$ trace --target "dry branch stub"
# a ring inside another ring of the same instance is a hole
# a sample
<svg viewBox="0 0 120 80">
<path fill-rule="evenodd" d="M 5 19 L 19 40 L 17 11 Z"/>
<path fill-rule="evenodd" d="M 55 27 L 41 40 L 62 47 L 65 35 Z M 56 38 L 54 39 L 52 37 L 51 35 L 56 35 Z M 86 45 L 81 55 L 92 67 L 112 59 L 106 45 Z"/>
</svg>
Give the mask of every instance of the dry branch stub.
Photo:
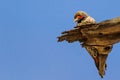
<svg viewBox="0 0 120 80">
<path fill-rule="evenodd" d="M 81 26 L 77 26 L 74 28 L 70 30 L 62 32 L 62 35 L 58 37 L 58 42 L 61 42 L 65 40 L 66 41 L 69 43 L 76 42 L 74 41 L 78 41 L 83 44 L 81 45 L 86 48 L 86 49 L 93 59 L 98 70 L 101 77 L 103 77 L 105 74 L 105 70 L 107 65 L 106 62 L 108 54 L 111 52 L 112 48 L 112 46 L 116 43 L 120 42 L 120 17 L 118 17 L 110 20 L 106 20 L 96 24 L 92 24 Z"/>
</svg>

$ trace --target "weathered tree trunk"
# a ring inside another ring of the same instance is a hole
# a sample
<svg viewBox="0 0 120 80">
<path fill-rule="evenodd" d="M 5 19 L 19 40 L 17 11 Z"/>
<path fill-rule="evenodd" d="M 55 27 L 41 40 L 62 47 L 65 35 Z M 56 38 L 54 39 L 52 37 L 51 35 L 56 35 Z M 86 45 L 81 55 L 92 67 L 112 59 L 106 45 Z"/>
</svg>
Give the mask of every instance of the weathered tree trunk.
<svg viewBox="0 0 120 80">
<path fill-rule="evenodd" d="M 74 29 L 67 31 L 62 32 L 62 36 L 58 37 L 58 42 L 61 42 L 65 40 L 69 42 L 70 43 L 77 41 L 81 42 L 83 47 L 87 48 L 86 49 L 94 60 L 97 68 L 101 77 L 103 77 L 105 73 L 105 69 L 107 65 L 106 62 L 107 57 L 109 53 L 112 49 L 113 44 L 118 43 L 120 40 L 120 17 L 115 18 L 110 20 L 108 20 L 95 24 L 86 25 L 80 26 L 76 26 Z"/>
</svg>

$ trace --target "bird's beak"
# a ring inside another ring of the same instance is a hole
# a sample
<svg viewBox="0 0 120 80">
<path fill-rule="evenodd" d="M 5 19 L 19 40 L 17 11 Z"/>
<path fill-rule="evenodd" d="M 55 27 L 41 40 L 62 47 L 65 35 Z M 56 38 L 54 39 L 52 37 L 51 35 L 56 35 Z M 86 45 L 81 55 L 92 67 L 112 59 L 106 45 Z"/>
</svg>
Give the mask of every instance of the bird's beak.
<svg viewBox="0 0 120 80">
<path fill-rule="evenodd" d="M 78 20 L 78 18 L 74 19 L 74 22 L 77 22 Z"/>
</svg>

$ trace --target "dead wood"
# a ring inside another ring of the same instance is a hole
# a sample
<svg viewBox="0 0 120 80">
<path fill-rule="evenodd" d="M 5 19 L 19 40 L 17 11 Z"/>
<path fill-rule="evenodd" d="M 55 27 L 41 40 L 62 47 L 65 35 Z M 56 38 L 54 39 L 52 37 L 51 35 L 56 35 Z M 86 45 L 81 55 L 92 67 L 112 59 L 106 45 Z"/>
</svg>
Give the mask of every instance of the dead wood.
<svg viewBox="0 0 120 80">
<path fill-rule="evenodd" d="M 73 29 L 66 31 L 62 32 L 62 35 L 58 37 L 58 42 L 61 42 L 65 40 L 66 41 L 70 43 L 77 41 L 78 41 L 83 45 L 81 46 L 85 47 L 88 52 L 94 60 L 95 63 L 100 75 L 102 76 L 100 77 L 103 77 L 105 73 L 105 69 L 107 65 L 106 62 L 107 57 L 109 53 L 112 49 L 112 46 L 116 43 L 120 42 L 120 17 L 118 17 L 110 20 L 106 20 L 96 24 L 92 24 L 80 26 L 77 26 Z"/>
</svg>

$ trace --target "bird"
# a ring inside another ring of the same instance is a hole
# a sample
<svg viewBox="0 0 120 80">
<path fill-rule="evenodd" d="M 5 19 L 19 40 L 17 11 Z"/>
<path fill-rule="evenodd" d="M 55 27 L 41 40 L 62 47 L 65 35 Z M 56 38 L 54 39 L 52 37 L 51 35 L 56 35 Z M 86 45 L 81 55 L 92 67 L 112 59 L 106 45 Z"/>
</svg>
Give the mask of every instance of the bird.
<svg viewBox="0 0 120 80">
<path fill-rule="evenodd" d="M 74 16 L 74 22 L 76 22 L 78 27 L 79 26 L 90 24 L 96 24 L 96 23 L 95 19 L 88 15 L 86 12 L 82 11 L 77 11 Z"/>
</svg>

